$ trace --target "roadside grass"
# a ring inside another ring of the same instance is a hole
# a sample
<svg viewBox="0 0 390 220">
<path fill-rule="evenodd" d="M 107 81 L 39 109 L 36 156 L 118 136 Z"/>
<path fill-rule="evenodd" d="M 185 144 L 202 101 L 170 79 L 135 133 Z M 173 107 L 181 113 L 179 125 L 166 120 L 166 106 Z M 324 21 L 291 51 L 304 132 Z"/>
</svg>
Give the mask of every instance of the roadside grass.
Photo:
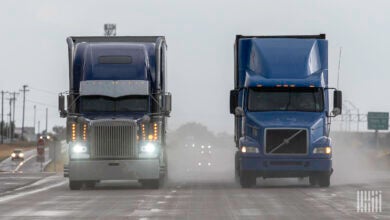
<svg viewBox="0 0 390 220">
<path fill-rule="evenodd" d="M 61 156 L 61 158 L 57 159 L 55 164 L 53 161 L 48 164 L 45 168 L 44 171 L 47 172 L 51 172 L 62 173 L 63 171 L 64 163 L 65 165 L 68 161 L 68 156 L 66 152 L 64 152 Z"/>
<path fill-rule="evenodd" d="M 0 161 L 2 161 L 7 158 L 12 154 L 13 150 L 18 148 L 23 150 L 24 151 L 30 150 L 36 148 L 36 143 L 34 142 L 18 142 L 20 143 L 4 144 L 0 144 Z"/>
</svg>

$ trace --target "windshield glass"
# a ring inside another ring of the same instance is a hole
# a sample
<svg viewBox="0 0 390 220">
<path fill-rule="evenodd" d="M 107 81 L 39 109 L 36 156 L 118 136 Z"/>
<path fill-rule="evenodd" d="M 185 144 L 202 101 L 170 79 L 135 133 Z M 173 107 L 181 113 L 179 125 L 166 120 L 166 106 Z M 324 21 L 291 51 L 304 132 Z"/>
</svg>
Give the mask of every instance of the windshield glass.
<svg viewBox="0 0 390 220">
<path fill-rule="evenodd" d="M 250 88 L 248 95 L 248 111 L 298 111 L 319 112 L 323 111 L 324 106 L 322 88 L 300 88 Z"/>
<path fill-rule="evenodd" d="M 148 96 L 129 96 L 116 98 L 101 96 L 85 96 L 80 98 L 80 111 L 83 112 L 148 112 Z"/>
</svg>

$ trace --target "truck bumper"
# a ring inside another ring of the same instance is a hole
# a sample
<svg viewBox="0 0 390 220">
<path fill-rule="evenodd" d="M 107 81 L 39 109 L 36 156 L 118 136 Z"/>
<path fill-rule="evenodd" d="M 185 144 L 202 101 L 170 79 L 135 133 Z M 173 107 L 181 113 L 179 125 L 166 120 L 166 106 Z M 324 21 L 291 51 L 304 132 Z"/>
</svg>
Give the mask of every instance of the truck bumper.
<svg viewBox="0 0 390 220">
<path fill-rule="evenodd" d="M 304 177 L 312 175 L 325 174 L 331 175 L 333 171 L 332 166 L 332 159 L 273 159 L 253 157 L 241 157 L 240 164 L 241 172 L 249 172 L 259 177 L 269 177 L 267 178 L 276 177 Z"/>
<path fill-rule="evenodd" d="M 73 181 L 106 180 L 129 180 L 152 179 L 158 179 L 160 176 L 160 164 L 158 159 L 145 159 L 143 160 L 78 160 L 73 160 L 69 162 L 68 170 L 69 174 L 69 179 Z"/>
</svg>

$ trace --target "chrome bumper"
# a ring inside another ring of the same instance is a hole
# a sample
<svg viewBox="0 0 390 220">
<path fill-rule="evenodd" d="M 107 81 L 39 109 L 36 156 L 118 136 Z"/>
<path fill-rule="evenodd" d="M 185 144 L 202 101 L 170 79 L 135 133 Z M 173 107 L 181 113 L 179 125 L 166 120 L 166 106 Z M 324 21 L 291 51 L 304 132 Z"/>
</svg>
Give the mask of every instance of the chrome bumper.
<svg viewBox="0 0 390 220">
<path fill-rule="evenodd" d="M 152 179 L 158 179 L 160 176 L 160 164 L 158 159 L 146 159 L 142 160 L 79 160 L 81 161 L 74 160 L 69 162 L 68 170 L 69 174 L 69 179 L 73 181 L 103 180 L 129 180 Z"/>
</svg>

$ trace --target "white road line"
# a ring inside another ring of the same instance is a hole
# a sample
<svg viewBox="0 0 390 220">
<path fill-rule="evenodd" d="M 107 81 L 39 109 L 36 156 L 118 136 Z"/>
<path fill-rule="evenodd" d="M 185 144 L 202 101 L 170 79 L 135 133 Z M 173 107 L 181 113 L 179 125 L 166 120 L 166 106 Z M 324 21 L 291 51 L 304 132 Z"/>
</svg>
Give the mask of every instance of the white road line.
<svg viewBox="0 0 390 220">
<path fill-rule="evenodd" d="M 62 180 L 62 181 L 56 184 L 34 190 L 22 193 L 14 194 L 16 195 L 11 195 L 0 197 L 0 203 L 3 203 L 8 202 L 11 200 L 17 199 L 22 197 L 38 193 L 49 190 L 50 189 L 66 184 L 66 180 Z"/>
<path fill-rule="evenodd" d="M 27 162 L 33 158 L 37 156 L 35 155 L 31 155 L 30 157 L 23 161 L 19 163 L 19 165 L 15 168 L 13 172 L 18 172 L 21 167 Z"/>
</svg>

